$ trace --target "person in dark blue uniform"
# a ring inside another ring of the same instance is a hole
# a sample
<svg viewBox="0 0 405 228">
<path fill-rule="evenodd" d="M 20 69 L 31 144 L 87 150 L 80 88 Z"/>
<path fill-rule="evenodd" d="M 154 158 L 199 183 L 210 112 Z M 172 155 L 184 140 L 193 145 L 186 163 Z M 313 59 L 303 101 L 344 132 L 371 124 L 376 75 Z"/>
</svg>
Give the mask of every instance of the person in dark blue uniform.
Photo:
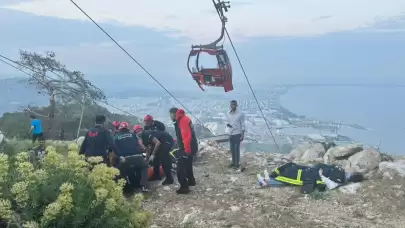
<svg viewBox="0 0 405 228">
<path fill-rule="evenodd" d="M 103 157 L 104 163 L 107 163 L 107 156 L 108 150 L 116 151 L 116 148 L 113 142 L 113 138 L 110 131 L 104 126 L 107 118 L 103 115 L 97 115 L 95 121 L 96 122 L 95 126 L 88 131 L 82 144 L 79 153 L 84 155 L 87 157 L 95 157 L 99 156 Z"/>
<path fill-rule="evenodd" d="M 118 131 L 114 137 L 114 142 L 117 149 L 115 153 L 117 160 L 117 167 L 120 171 L 122 177 L 126 178 L 129 186 L 133 189 L 137 187 L 139 183 L 135 175 L 137 171 L 140 171 L 141 176 L 140 181 L 141 190 L 144 192 L 148 192 L 148 165 L 145 159 L 142 154 L 141 148 L 139 144 L 138 137 L 129 130 L 129 124 L 126 122 L 121 122 L 119 126 Z"/>
<path fill-rule="evenodd" d="M 138 136 L 141 140 L 144 146 L 152 148 L 152 152 L 148 153 L 147 156 L 148 160 L 152 161 L 153 165 L 154 175 L 154 180 L 160 180 L 160 165 L 162 165 L 166 178 L 162 183 L 162 185 L 169 185 L 174 183 L 171 171 L 172 167 L 172 161 L 171 157 L 170 152 L 174 144 L 173 138 L 169 133 L 162 131 L 146 131 L 140 126 L 138 125 L 134 127 L 134 131 Z"/>
<path fill-rule="evenodd" d="M 165 131 L 165 126 L 162 122 L 152 119 L 154 118 L 150 115 L 146 115 L 144 118 L 144 130 L 161 131 Z"/>
</svg>

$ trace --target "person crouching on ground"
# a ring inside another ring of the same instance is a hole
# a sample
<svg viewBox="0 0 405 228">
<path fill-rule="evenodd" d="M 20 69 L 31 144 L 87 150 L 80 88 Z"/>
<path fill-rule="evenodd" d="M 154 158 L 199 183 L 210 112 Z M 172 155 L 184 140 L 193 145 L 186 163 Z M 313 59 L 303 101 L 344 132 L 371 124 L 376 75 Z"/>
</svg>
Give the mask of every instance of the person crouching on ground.
<svg viewBox="0 0 405 228">
<path fill-rule="evenodd" d="M 172 161 L 170 153 L 171 149 L 173 146 L 173 139 L 169 133 L 162 131 L 146 131 L 140 126 L 136 125 L 133 129 L 140 139 L 141 139 L 142 143 L 145 147 L 149 147 L 154 148 L 152 152 L 147 154 L 147 159 L 153 163 L 153 168 L 154 172 L 153 177 L 154 180 L 160 180 L 160 166 L 162 165 L 166 177 L 162 184 L 163 185 L 170 185 L 174 183 L 171 171 L 172 167 Z"/>
<path fill-rule="evenodd" d="M 104 163 L 108 164 L 107 151 L 116 151 L 115 145 L 113 142 L 113 138 L 111 133 L 104 125 L 106 121 L 106 117 L 103 115 L 97 115 L 95 121 L 95 126 L 88 131 L 82 144 L 80 149 L 79 154 L 83 154 L 87 157 L 96 157 L 101 156 Z"/>
<path fill-rule="evenodd" d="M 137 171 L 140 171 L 141 176 L 140 183 L 142 192 L 148 192 L 148 166 L 147 161 L 143 158 L 141 149 L 139 145 L 137 136 L 130 132 L 129 128 L 129 124 L 126 122 L 121 122 L 117 133 L 114 137 L 114 142 L 116 146 L 117 150 L 115 153 L 117 158 L 117 167 L 120 171 L 122 177 L 126 178 L 128 185 L 134 190 L 139 183 L 136 183 L 136 178 L 135 176 Z"/>
<path fill-rule="evenodd" d="M 193 172 L 193 156 L 197 153 L 198 149 L 198 144 L 193 127 L 192 123 L 189 117 L 185 115 L 184 110 L 175 108 L 171 108 L 169 112 L 172 120 L 173 120 L 176 133 L 177 140 L 177 144 L 179 148 L 180 160 L 179 158 L 177 169 L 177 175 L 180 187 L 176 192 L 178 194 L 188 194 L 190 191 L 189 186 L 195 186 L 196 184 L 195 178 Z"/>
</svg>

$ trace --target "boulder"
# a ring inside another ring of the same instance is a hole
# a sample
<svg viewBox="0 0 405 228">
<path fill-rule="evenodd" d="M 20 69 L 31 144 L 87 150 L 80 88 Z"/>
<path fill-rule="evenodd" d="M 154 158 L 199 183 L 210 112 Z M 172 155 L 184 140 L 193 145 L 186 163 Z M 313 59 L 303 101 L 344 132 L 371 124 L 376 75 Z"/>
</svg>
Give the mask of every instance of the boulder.
<svg viewBox="0 0 405 228">
<path fill-rule="evenodd" d="M 346 159 L 354 154 L 359 152 L 363 150 L 363 149 L 362 145 L 358 144 L 349 144 L 351 145 L 335 147 L 331 148 L 333 155 L 337 160 L 344 159 Z"/>
<path fill-rule="evenodd" d="M 366 173 L 374 169 L 378 168 L 382 158 L 379 152 L 372 148 L 367 148 L 362 151 L 357 153 L 348 158 L 351 164 L 351 167 L 355 169 L 356 172 Z"/>
<path fill-rule="evenodd" d="M 300 145 L 291 151 L 286 157 L 290 160 L 292 160 L 296 158 L 301 158 L 307 149 L 308 150 L 312 145 L 310 144 L 304 144 Z"/>
<path fill-rule="evenodd" d="M 382 173 L 389 173 L 391 177 L 397 175 L 401 177 L 405 177 L 405 160 L 397 160 L 399 161 L 391 162 L 387 162 L 385 161 L 380 163 L 379 166 L 379 171 Z"/>
<path fill-rule="evenodd" d="M 321 143 L 317 143 L 312 145 L 311 146 L 311 147 L 306 150 L 305 151 L 301 157 L 301 160 L 305 162 L 311 161 L 315 161 L 323 157 L 325 153 L 325 149 L 323 145 Z"/>
<path fill-rule="evenodd" d="M 335 162 L 336 160 L 336 159 L 333 154 L 333 149 L 335 148 L 331 148 L 324 154 L 323 158 L 323 162 L 326 164 L 331 164 Z"/>
</svg>

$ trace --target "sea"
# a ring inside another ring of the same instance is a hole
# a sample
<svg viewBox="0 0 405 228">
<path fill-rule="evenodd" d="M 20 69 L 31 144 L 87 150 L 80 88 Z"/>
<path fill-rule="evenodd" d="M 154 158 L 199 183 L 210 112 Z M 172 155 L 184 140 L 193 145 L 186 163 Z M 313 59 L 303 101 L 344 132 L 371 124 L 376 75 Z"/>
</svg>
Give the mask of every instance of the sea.
<svg viewBox="0 0 405 228">
<path fill-rule="evenodd" d="M 297 87 L 291 89 L 279 99 L 282 105 L 294 113 L 319 120 L 339 121 L 350 124 L 358 124 L 371 130 L 359 130 L 345 127 L 340 130 L 339 134 L 346 135 L 358 142 L 373 146 L 378 146 L 382 152 L 394 155 L 405 155 L 405 109 L 404 105 L 405 97 L 405 88 L 395 87 L 385 87 L 335 86 L 326 86 L 324 87 Z"/>
</svg>

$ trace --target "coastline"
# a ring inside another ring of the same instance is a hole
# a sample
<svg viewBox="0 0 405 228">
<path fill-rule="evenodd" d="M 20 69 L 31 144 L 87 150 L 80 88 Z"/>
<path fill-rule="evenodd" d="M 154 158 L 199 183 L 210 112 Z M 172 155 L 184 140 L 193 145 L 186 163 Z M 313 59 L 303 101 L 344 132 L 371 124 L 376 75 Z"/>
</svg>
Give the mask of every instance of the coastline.
<svg viewBox="0 0 405 228">
<path fill-rule="evenodd" d="M 348 136 L 356 141 L 379 149 L 390 154 L 403 154 L 402 148 L 405 143 L 401 138 L 401 127 L 400 129 L 401 118 L 403 111 L 394 103 L 397 99 L 405 94 L 401 91 L 392 89 L 380 88 L 352 88 L 343 90 L 346 94 L 339 97 L 335 97 L 342 94 L 340 88 L 289 88 L 286 92 L 279 95 L 279 102 L 284 107 L 292 112 L 298 113 L 317 118 L 324 116 L 329 119 L 335 116 L 335 122 L 339 122 L 336 117 L 341 116 L 339 119 L 346 121 L 350 120 L 352 123 L 346 123 L 340 128 L 339 133 Z M 322 97 L 316 97 L 316 94 L 322 94 Z"/>
</svg>

